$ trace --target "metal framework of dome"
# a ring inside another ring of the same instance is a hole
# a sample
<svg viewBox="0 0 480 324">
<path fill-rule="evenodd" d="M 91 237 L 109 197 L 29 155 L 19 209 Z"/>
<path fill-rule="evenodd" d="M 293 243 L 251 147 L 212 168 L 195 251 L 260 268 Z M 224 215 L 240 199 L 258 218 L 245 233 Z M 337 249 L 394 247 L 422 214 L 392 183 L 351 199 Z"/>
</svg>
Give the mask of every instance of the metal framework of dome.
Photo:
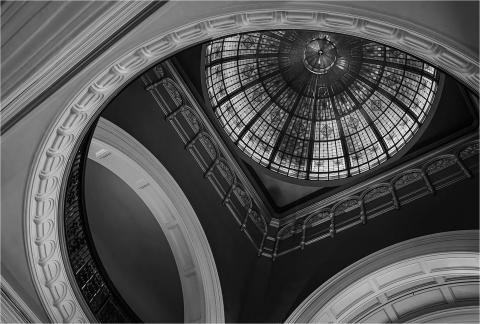
<svg viewBox="0 0 480 324">
<path fill-rule="evenodd" d="M 211 106 L 222 127 L 237 147 L 256 162 L 271 170 L 294 178 L 312 180 L 331 180 L 345 178 L 370 170 L 398 153 L 413 137 L 425 121 L 430 111 L 438 87 L 439 73 L 434 67 L 403 52 L 378 43 L 356 37 L 332 33 L 308 31 L 279 30 L 240 34 L 211 41 L 206 45 L 205 58 L 205 83 Z"/>
</svg>

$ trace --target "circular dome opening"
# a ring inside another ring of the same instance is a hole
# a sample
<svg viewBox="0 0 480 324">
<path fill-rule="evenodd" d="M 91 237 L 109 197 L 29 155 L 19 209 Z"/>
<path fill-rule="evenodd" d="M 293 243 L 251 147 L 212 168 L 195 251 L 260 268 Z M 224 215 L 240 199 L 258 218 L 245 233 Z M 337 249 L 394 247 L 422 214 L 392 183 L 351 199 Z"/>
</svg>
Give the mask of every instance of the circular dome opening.
<svg viewBox="0 0 480 324">
<path fill-rule="evenodd" d="M 420 129 L 428 119 L 438 86 L 439 73 L 433 66 L 401 51 L 372 41 L 351 36 L 326 32 L 295 30 L 278 30 L 239 34 L 211 41 L 205 46 L 205 78 L 206 92 L 215 115 L 226 133 L 237 147 L 254 161 L 271 171 L 297 179 L 312 180 L 336 180 L 351 177 L 370 170 L 392 158 L 416 138 Z"/>
</svg>

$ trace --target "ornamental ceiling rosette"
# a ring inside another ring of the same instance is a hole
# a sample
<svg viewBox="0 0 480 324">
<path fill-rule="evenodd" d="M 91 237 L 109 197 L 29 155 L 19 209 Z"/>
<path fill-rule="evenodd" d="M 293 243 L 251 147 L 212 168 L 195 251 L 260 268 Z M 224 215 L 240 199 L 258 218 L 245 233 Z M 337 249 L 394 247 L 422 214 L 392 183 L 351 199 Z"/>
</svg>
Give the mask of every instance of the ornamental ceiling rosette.
<svg viewBox="0 0 480 324">
<path fill-rule="evenodd" d="M 220 124 L 233 143 L 251 159 L 271 171 L 294 178 L 306 180 L 334 180 L 351 177 L 370 170 L 395 156 L 404 154 L 406 145 L 417 139 L 419 130 L 426 126 L 438 87 L 439 72 L 431 65 L 396 49 L 368 40 L 346 35 L 315 31 L 279 30 L 239 34 L 211 41 L 205 47 L 205 84 L 210 104 Z"/>
</svg>

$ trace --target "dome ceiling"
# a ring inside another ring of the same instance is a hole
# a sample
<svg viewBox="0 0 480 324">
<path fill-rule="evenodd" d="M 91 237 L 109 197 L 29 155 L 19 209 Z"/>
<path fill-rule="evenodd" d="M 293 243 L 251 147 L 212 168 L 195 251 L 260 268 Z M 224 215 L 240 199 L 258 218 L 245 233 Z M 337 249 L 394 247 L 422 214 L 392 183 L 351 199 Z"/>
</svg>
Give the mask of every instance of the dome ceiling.
<svg viewBox="0 0 480 324">
<path fill-rule="evenodd" d="M 369 170 L 393 157 L 414 137 L 431 112 L 431 108 L 438 86 L 438 71 L 432 66 L 396 49 L 357 37 L 323 32 L 281 30 L 247 33 L 214 40 L 207 44 L 205 54 L 205 73 L 207 93 L 214 112 L 224 130 L 236 146 L 253 160 L 270 170 L 293 178 L 311 180 L 332 180 L 350 177 Z"/>
</svg>

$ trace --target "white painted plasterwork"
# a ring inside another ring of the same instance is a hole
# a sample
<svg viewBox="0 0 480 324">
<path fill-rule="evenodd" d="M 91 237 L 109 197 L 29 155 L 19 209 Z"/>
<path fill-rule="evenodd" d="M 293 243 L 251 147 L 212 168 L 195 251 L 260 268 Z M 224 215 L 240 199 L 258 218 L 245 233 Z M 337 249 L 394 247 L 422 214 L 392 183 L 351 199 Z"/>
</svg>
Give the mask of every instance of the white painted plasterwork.
<svg viewBox="0 0 480 324">
<path fill-rule="evenodd" d="M 1 82 L 3 91 L 1 101 L 2 125 L 30 101 L 43 92 L 71 68 L 83 59 L 104 41 L 110 37 L 149 4 L 145 1 L 120 1 L 94 2 L 50 1 L 43 3 L 32 1 L 9 1 L 2 5 L 2 19 L 6 19 L 9 23 L 2 27 L 2 38 L 6 39 L 2 44 L 2 78 Z M 33 57 L 42 64 L 30 64 Z M 46 39 L 41 36 L 50 33 L 54 35 Z"/>
<path fill-rule="evenodd" d="M 261 3 L 255 3 L 258 9 L 252 10 L 252 2 L 243 4 L 224 2 L 220 8 L 213 8 L 216 13 L 191 24 L 180 26 L 170 26 L 176 29 L 173 33 L 161 35 L 164 31 L 159 31 L 159 36 L 172 37 L 174 42 L 188 40 L 196 42 L 232 33 L 262 29 L 288 28 L 301 29 L 317 29 L 348 34 L 374 40 L 393 46 L 417 56 L 447 71 L 478 91 L 479 81 L 478 54 L 459 42 L 454 38 L 441 35 L 433 29 L 424 28 L 428 21 L 408 21 L 394 12 L 385 15 L 384 10 L 373 11 L 370 4 L 351 6 L 345 1 L 334 3 L 311 2 L 292 4 L 286 1 L 282 2 L 266 1 Z M 23 69 L 27 66 L 39 67 L 35 73 L 13 74 L 1 82 L 10 88 L 22 76 L 21 83 L 9 91 L 6 98 L 2 98 L 3 124 L 56 80 L 72 66 L 114 32 L 147 5 L 145 1 L 127 2 L 120 1 L 110 7 L 88 13 L 98 15 L 98 19 L 63 48 L 43 57 L 40 64 L 28 64 L 32 58 L 14 57 L 18 62 L 9 62 L 8 71 L 13 66 L 18 69 Z M 24 30 L 14 32 L 14 42 L 18 51 L 26 53 L 35 45 L 40 48 L 53 48 L 67 37 L 58 33 L 58 24 L 49 24 L 50 20 L 39 19 L 41 25 L 30 24 L 27 38 Z M 65 25 L 62 30 L 74 30 L 78 23 L 78 15 L 75 10 L 60 10 L 69 3 L 53 6 L 53 1 L 48 7 L 53 12 L 51 16 L 61 16 Z M 200 12 L 190 1 L 167 4 L 166 12 L 172 6 L 187 16 L 196 11 Z M 33 10 L 29 3 L 16 12 L 11 20 L 20 19 Z M 40 32 L 49 36 L 47 45 Z M 426 5 L 425 10 L 435 10 L 435 6 Z M 13 13 L 12 5 L 4 5 Z M 213 6 L 205 3 L 204 7 Z M 12 60 L 8 55 L 5 59 Z M 33 16 L 32 20 L 39 17 Z"/>
<path fill-rule="evenodd" d="M 205 14 L 205 8 L 195 8 L 192 3 L 173 2 L 164 6 L 130 33 L 127 38 L 114 46 L 102 56 L 96 66 L 97 70 L 88 72 L 82 81 L 78 81 L 68 103 L 50 109 L 57 109 L 58 113 L 48 129 L 42 131 L 44 137 L 33 160 L 25 195 L 24 218 L 26 251 L 34 285 L 52 321 L 66 322 L 86 320 L 69 283 L 59 249 L 58 222 L 63 217 L 58 208 L 62 182 L 67 175 L 66 163 L 74 153 L 74 146 L 80 142 L 89 122 L 106 102 L 123 86 L 135 76 L 153 64 L 186 47 L 209 39 L 235 33 L 263 29 L 291 28 L 333 31 L 371 39 L 393 46 L 422 58 L 454 75 L 476 90 L 479 82 L 478 63 L 475 58 L 458 52 L 454 43 L 447 44 L 434 33 L 418 34 L 409 27 L 405 27 L 377 14 L 364 14 L 355 16 L 355 9 L 346 14 L 346 8 L 313 2 L 299 4 L 270 2 L 258 3 L 260 9 L 242 8 L 241 4 L 229 6 L 218 6 Z M 193 19 L 187 16 L 194 15 L 197 9 L 204 16 Z M 175 10 L 180 16 L 168 18 L 168 14 Z"/>
<path fill-rule="evenodd" d="M 479 313 L 479 309 L 478 305 L 476 306 L 467 306 L 459 307 L 448 309 L 449 308 L 436 311 L 414 318 L 408 321 L 408 323 L 447 323 L 451 324 L 455 323 L 468 324 L 477 324 L 480 322 Z"/>
<path fill-rule="evenodd" d="M 11 286 L 6 280 L 3 276 L 1 276 L 0 283 L 0 323 L 37 323 L 41 322 L 36 315 L 26 304 L 15 290 Z"/>
<path fill-rule="evenodd" d="M 341 271 L 313 292 L 292 314 L 285 322 L 290 323 L 339 323 L 362 322 L 373 323 L 426 321 L 444 316 L 461 315 L 471 321 L 478 318 L 478 308 L 480 273 L 478 245 L 478 230 L 441 233 L 417 238 L 397 244 L 372 254 Z M 468 311 L 462 312 L 466 306 L 477 307 L 477 312 Z"/>
<path fill-rule="evenodd" d="M 139 196 L 156 219 L 164 232 L 176 262 L 183 291 L 184 317 L 184 322 L 211 323 L 224 322 L 224 314 L 222 294 L 218 274 L 210 247 L 197 216 L 184 193 L 163 165 L 140 143 L 127 133 L 112 123 L 104 119 L 100 119 L 94 134 L 88 154 L 88 158 L 100 164 L 115 174 L 127 184 Z"/>
</svg>

